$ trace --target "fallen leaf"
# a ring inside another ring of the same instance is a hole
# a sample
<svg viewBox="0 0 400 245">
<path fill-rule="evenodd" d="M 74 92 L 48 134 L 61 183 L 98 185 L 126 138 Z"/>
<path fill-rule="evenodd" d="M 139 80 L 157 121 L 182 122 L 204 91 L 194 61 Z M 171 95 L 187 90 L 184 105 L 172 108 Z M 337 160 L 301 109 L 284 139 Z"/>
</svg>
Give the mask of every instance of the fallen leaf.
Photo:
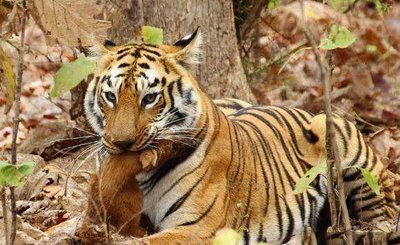
<svg viewBox="0 0 400 245">
<path fill-rule="evenodd" d="M 53 0 L 49 1 L 37 0 L 31 0 L 31 13 L 37 23 L 44 31 L 49 41 L 57 41 L 63 44 L 74 47 L 81 45 L 86 46 L 94 45 L 95 43 L 104 41 L 106 37 L 106 31 L 110 26 L 110 22 L 95 19 L 95 16 L 99 14 L 101 9 L 99 5 L 97 5 L 95 0 L 76 1 L 74 0 Z"/>
</svg>

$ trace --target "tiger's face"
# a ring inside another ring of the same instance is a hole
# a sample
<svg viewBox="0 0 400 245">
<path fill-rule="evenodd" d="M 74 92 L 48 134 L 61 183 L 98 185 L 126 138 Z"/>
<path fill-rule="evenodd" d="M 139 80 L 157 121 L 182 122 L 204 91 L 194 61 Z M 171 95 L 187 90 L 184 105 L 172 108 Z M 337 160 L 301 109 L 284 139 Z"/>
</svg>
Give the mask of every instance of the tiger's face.
<svg viewBox="0 0 400 245">
<path fill-rule="evenodd" d="M 200 115 L 201 107 L 199 101 L 200 90 L 197 84 L 186 69 L 185 65 L 198 62 L 199 48 L 201 37 L 197 31 L 171 46 L 163 45 L 159 46 L 142 44 L 127 45 L 108 49 L 102 46 L 97 48 L 97 53 L 100 53 L 94 78 L 89 84 L 85 99 L 85 112 L 88 120 L 93 129 L 101 136 L 102 143 L 108 152 L 116 154 L 125 151 L 137 151 L 147 148 L 155 147 L 159 141 L 166 140 L 177 141 L 183 138 L 190 138 L 191 130 L 196 124 Z"/>
</svg>

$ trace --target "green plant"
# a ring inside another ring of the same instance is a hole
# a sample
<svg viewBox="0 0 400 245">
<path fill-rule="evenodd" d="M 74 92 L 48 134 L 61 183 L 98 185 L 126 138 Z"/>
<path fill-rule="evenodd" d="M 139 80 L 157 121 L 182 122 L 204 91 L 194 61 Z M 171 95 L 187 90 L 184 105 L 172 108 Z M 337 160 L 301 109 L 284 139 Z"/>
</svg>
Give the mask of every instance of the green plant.
<svg viewBox="0 0 400 245">
<path fill-rule="evenodd" d="M 334 24 L 334 25 L 331 26 L 330 32 L 327 38 L 322 38 L 318 47 L 318 48 L 323 49 L 330 50 L 340 48 L 346 48 L 352 44 L 356 41 L 356 39 L 350 31 L 345 27 Z"/>
<path fill-rule="evenodd" d="M 49 94 L 50 98 L 59 96 L 68 91 L 76 86 L 90 74 L 94 72 L 96 67 L 96 62 L 92 59 L 85 57 L 80 57 L 72 62 L 62 64 L 61 68 L 56 72 L 54 79 L 55 83 L 54 86 Z"/>
<path fill-rule="evenodd" d="M 325 163 L 323 163 L 315 166 L 308 170 L 297 182 L 293 193 L 296 194 L 300 194 L 304 192 L 315 179 L 318 175 L 326 173 L 327 169 L 327 167 Z M 368 170 L 357 166 L 351 166 L 347 168 L 356 168 L 361 171 L 361 173 L 364 179 L 370 188 L 378 195 L 380 194 L 380 186 L 379 186 L 377 178 Z"/>
<path fill-rule="evenodd" d="M 0 161 L 0 186 L 10 186 L 14 187 L 21 186 L 23 183 L 23 178 L 33 172 L 35 164 L 34 162 L 23 162 L 15 165 L 10 163 L 6 161 Z"/>
<path fill-rule="evenodd" d="M 143 42 L 151 44 L 160 45 L 163 43 L 163 29 L 150 26 L 143 26 L 142 29 L 142 34 Z"/>
</svg>

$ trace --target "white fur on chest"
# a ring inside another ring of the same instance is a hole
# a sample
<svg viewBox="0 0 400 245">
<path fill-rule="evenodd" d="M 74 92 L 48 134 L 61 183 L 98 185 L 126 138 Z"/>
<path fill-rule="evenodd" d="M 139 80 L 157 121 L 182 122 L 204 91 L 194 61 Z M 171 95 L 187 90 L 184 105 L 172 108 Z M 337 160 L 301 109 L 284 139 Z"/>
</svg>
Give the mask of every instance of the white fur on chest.
<svg viewBox="0 0 400 245">
<path fill-rule="evenodd" d="M 173 213 L 161 222 L 162 219 L 170 207 L 181 197 L 185 194 L 188 190 L 197 180 L 197 179 L 186 176 L 165 195 L 163 195 L 174 183 L 184 175 L 196 168 L 202 163 L 210 141 L 206 138 L 192 154 L 185 161 L 181 163 L 173 170 L 156 183 L 152 191 L 144 196 L 144 207 L 143 211 L 150 219 L 154 226 L 160 228 L 161 230 L 175 226 L 179 221 L 179 217 L 173 217 Z M 137 177 L 138 181 L 142 181 L 145 180 L 155 172 L 153 171 L 141 173 Z"/>
</svg>

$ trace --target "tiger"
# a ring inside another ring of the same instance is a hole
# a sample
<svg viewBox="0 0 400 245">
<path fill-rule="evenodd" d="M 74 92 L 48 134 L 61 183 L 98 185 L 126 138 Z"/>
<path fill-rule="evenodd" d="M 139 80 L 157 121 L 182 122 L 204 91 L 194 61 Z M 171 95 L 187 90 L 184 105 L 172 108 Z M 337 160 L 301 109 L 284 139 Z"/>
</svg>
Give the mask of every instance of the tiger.
<svg viewBox="0 0 400 245">
<path fill-rule="evenodd" d="M 125 44 L 109 50 L 98 44 L 93 50 L 97 65 L 96 72 L 88 87 L 85 99 L 85 112 L 89 123 L 100 136 L 104 148 L 111 154 L 119 154 L 127 151 L 138 152 L 148 149 L 163 151 L 161 163 L 136 175 L 143 195 L 144 213 L 153 224 L 154 233 L 138 240 L 143 244 L 210 244 L 217 230 L 226 227 L 242 231 L 239 244 L 255 244 L 262 242 L 273 244 L 283 244 L 301 238 L 301 234 L 308 228 L 318 233 L 323 213 L 327 206 L 327 173 L 320 174 L 302 194 L 294 194 L 295 185 L 304 174 L 313 167 L 327 163 L 326 140 L 326 114 L 315 114 L 299 109 L 280 106 L 242 106 L 236 101 L 226 104 L 225 109 L 232 109 L 231 113 L 225 114 L 205 92 L 189 70 L 192 65 L 201 62 L 202 34 L 197 30 L 172 45 L 139 43 Z M 393 182 L 379 158 L 366 143 L 361 132 L 351 123 L 335 114 L 334 123 L 339 155 L 343 169 L 344 187 L 351 210 L 351 218 L 369 224 L 379 230 L 390 230 L 397 210 L 393 188 Z M 380 194 L 376 194 L 364 180 L 360 168 L 368 170 L 376 177 L 381 188 Z"/>
</svg>

